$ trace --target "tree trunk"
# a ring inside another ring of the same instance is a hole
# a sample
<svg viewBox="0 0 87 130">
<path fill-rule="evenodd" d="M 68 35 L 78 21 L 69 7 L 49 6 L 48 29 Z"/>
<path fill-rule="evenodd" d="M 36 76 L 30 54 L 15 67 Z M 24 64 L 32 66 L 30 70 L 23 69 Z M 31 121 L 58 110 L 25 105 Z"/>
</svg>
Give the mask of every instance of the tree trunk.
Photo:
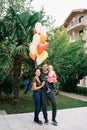
<svg viewBox="0 0 87 130">
<path fill-rule="evenodd" d="M 2 93 L 2 91 L 3 83 L 8 79 L 9 75 L 11 75 L 11 74 L 13 70 L 13 68 L 12 68 L 9 73 L 8 75 L 6 75 L 5 81 L 4 79 L 1 83 L 0 81 L 0 97 Z"/>
<path fill-rule="evenodd" d="M 17 109 L 17 108 L 19 96 L 20 84 L 21 68 L 22 58 L 22 56 L 21 55 L 18 55 L 14 56 L 13 70 L 13 91 L 14 99 L 13 97 L 14 109 L 16 113 Z"/>
<path fill-rule="evenodd" d="M 1 84 L 0 86 L 0 98 L 1 96 Z"/>
</svg>

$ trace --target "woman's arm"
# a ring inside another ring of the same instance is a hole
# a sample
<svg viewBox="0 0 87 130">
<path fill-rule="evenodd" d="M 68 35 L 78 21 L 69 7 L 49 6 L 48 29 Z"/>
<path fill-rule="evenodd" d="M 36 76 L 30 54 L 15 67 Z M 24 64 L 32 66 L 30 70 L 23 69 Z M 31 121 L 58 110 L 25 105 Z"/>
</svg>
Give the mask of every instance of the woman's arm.
<svg viewBox="0 0 87 130">
<path fill-rule="evenodd" d="M 41 89 L 45 84 L 44 80 L 40 86 L 36 86 L 36 82 L 33 82 L 32 88 L 34 91 L 37 90 Z"/>
</svg>

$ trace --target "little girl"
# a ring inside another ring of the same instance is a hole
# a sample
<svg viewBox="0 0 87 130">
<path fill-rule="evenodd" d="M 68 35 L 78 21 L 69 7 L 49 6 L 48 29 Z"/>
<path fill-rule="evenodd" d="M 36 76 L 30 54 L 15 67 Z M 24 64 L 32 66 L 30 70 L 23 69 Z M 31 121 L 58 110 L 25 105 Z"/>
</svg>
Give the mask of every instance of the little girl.
<svg viewBox="0 0 87 130">
<path fill-rule="evenodd" d="M 52 65 L 49 65 L 48 68 L 48 74 L 47 81 L 50 83 L 55 83 L 57 81 L 57 77 Z"/>
<path fill-rule="evenodd" d="M 46 84 L 47 89 L 47 93 L 51 92 L 52 88 L 54 88 L 53 82 L 54 84 L 57 80 L 57 77 L 55 71 L 54 72 L 53 67 L 54 66 L 50 65 L 48 67 L 48 74 Z"/>
</svg>

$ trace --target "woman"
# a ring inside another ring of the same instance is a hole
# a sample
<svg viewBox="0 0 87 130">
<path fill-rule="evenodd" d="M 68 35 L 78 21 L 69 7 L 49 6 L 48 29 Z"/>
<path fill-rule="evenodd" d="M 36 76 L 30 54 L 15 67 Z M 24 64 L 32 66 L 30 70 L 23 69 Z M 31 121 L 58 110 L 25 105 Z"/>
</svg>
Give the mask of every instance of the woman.
<svg viewBox="0 0 87 130">
<path fill-rule="evenodd" d="M 33 98 L 35 103 L 35 107 L 34 118 L 34 122 L 39 123 L 37 124 L 42 124 L 42 121 L 39 120 L 39 115 L 41 108 L 41 94 L 40 89 L 44 86 L 45 82 L 44 80 L 41 84 L 41 82 L 39 78 L 40 74 L 40 70 L 38 69 L 37 68 L 34 72 L 34 76 L 32 85 L 33 93 Z"/>
</svg>

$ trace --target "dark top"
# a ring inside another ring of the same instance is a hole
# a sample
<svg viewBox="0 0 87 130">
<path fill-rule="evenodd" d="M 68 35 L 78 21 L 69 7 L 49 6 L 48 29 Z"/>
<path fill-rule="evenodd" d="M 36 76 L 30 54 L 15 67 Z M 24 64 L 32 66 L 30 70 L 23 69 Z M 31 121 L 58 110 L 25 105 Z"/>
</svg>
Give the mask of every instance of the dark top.
<svg viewBox="0 0 87 130">
<path fill-rule="evenodd" d="M 36 84 L 36 87 L 39 87 L 41 85 L 41 81 L 40 83 L 36 78 L 33 78 L 33 82 L 37 83 Z M 40 89 L 36 90 L 33 91 L 40 91 Z"/>
<path fill-rule="evenodd" d="M 41 89 L 42 90 L 47 91 L 47 86 L 45 85 L 48 84 L 51 90 L 55 88 L 54 87 L 53 83 L 48 83 L 46 79 L 47 79 L 48 73 L 47 71 L 47 73 L 41 72 L 40 76 L 40 80 L 41 82 L 46 81 L 46 83 Z"/>
</svg>

